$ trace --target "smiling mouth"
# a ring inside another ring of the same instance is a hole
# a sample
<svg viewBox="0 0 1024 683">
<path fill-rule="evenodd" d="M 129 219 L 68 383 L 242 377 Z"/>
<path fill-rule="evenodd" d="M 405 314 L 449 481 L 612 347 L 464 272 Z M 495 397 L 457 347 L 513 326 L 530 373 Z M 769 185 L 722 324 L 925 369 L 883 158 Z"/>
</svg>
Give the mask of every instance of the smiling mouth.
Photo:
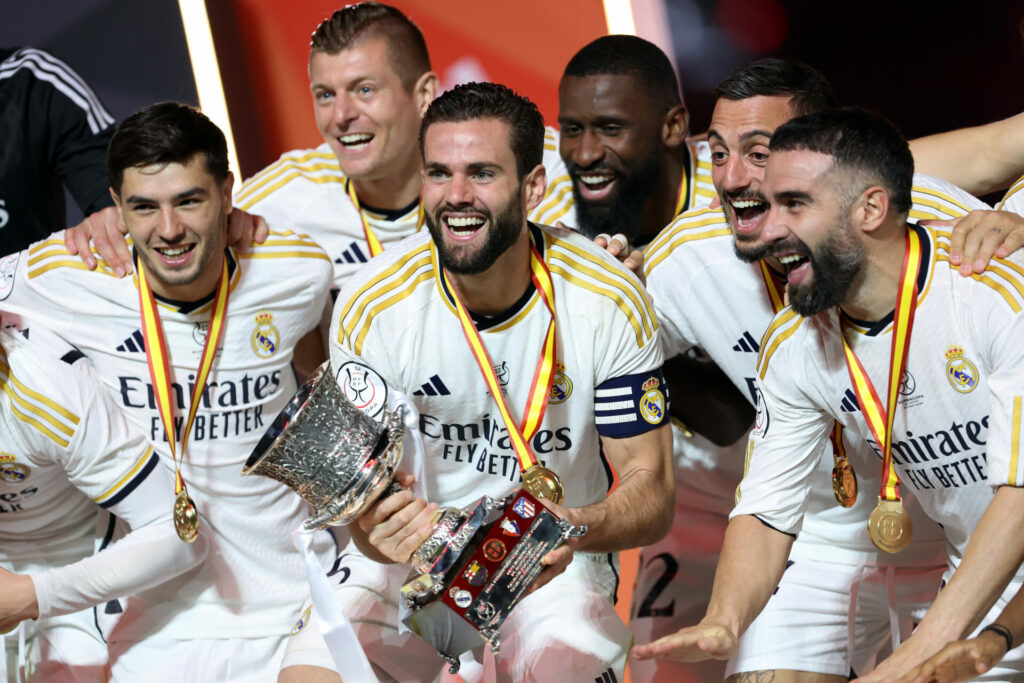
<svg viewBox="0 0 1024 683">
<path fill-rule="evenodd" d="M 733 228 L 739 232 L 749 232 L 755 230 L 760 224 L 761 220 L 767 212 L 768 208 L 767 202 L 759 199 L 745 198 L 741 199 L 731 200 L 729 203 L 733 210 L 736 224 Z"/>
<path fill-rule="evenodd" d="M 337 139 L 343 148 L 348 150 L 357 151 L 365 148 L 373 140 L 374 135 L 366 133 L 355 133 L 339 136 Z"/>
<path fill-rule="evenodd" d="M 602 199 L 608 195 L 612 186 L 616 179 L 616 175 L 610 171 L 602 170 L 601 171 L 581 172 L 574 172 L 572 175 L 578 190 L 583 197 L 591 200 Z"/>
<path fill-rule="evenodd" d="M 189 245 L 170 247 L 158 247 L 154 249 L 164 262 L 173 265 L 181 262 L 187 259 L 196 246 L 194 243 Z"/>
<path fill-rule="evenodd" d="M 792 252 L 776 253 L 775 256 L 785 270 L 787 277 L 787 281 L 791 284 L 798 284 L 805 279 L 810 268 L 810 262 L 808 257 L 802 253 Z"/>
<path fill-rule="evenodd" d="M 444 225 L 450 234 L 457 239 L 465 240 L 470 238 L 483 227 L 486 222 L 484 217 L 477 215 L 456 215 L 448 215 L 443 218 Z"/>
</svg>

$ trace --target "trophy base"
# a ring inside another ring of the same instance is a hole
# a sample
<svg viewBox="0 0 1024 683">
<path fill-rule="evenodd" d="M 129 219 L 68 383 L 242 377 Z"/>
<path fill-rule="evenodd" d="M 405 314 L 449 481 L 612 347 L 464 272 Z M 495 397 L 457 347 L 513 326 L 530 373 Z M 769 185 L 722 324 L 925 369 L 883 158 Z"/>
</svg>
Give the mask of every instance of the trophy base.
<svg viewBox="0 0 1024 683">
<path fill-rule="evenodd" d="M 499 628 L 512 610 L 524 596 L 544 567 L 540 561 L 547 553 L 563 545 L 568 537 L 584 535 L 586 527 L 576 527 L 554 515 L 527 491 L 520 491 L 501 502 L 504 508 L 497 518 L 488 520 L 465 546 L 465 559 L 449 565 L 443 573 L 422 574 L 403 587 L 403 599 L 413 611 L 403 621 L 407 627 L 436 649 L 449 664 L 452 674 L 459 669 L 459 655 L 479 645 L 482 640 L 490 644 L 495 655 L 501 648 Z M 473 507 L 479 509 L 482 499 Z"/>
</svg>

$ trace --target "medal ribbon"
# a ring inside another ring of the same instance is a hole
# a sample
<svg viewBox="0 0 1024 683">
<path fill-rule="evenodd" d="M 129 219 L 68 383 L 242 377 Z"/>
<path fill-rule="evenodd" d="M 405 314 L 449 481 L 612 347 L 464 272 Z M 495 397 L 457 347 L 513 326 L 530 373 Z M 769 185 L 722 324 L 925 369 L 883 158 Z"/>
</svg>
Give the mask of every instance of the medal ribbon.
<svg viewBox="0 0 1024 683">
<path fill-rule="evenodd" d="M 373 231 L 364 211 L 362 209 L 355 191 L 354 182 L 353 184 L 349 178 L 346 182 L 346 188 L 352 202 L 360 216 L 364 231 L 364 235 L 369 248 L 371 258 L 376 256 L 383 251 L 383 247 Z M 425 219 L 422 201 L 419 201 L 417 209 L 417 231 L 422 228 Z"/>
<path fill-rule="evenodd" d="M 517 427 L 501 388 L 492 362 L 480 334 L 445 271 L 441 270 L 446 284 L 453 297 L 464 334 L 472 353 L 493 397 L 497 404 L 519 462 L 520 470 L 524 472 L 538 463 L 529 443 L 541 423 L 549 400 L 556 352 L 554 294 L 549 270 L 532 242 L 530 248 L 531 279 L 550 313 L 551 317 L 537 364 L 521 424 Z"/>
<path fill-rule="evenodd" d="M 883 500 L 900 501 L 899 478 L 891 458 L 891 437 L 898 390 L 906 364 L 918 295 L 917 278 L 922 259 L 922 248 L 920 236 L 912 229 L 907 229 L 906 246 L 893 322 L 887 401 L 884 411 L 876 390 L 856 355 L 843 334 L 843 346 L 850 378 L 870 431 L 883 451 L 883 479 L 880 495 Z"/>
<path fill-rule="evenodd" d="M 171 389 L 169 357 L 157 306 L 141 260 L 137 267 L 139 286 L 140 311 L 148 366 L 160 417 L 164 427 L 175 468 L 175 495 L 186 489 L 179 465 L 183 458 L 191 429 L 224 327 L 228 302 L 229 284 L 228 266 L 226 257 L 223 262 L 200 364 L 190 396 L 189 412 L 181 442 L 181 457 L 177 457 L 175 432 L 173 428 L 174 406 Z"/>
</svg>

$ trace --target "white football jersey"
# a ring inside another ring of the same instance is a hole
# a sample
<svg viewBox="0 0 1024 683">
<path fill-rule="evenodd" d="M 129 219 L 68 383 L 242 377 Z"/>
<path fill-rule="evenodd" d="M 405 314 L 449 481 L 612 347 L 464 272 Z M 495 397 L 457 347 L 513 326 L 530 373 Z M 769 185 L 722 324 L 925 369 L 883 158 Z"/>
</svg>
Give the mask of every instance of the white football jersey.
<svg viewBox="0 0 1024 683">
<path fill-rule="evenodd" d="M 337 301 L 331 332 L 331 362 L 348 397 L 372 414 L 378 414 L 389 386 L 409 395 L 418 408 L 427 461 L 426 494 L 431 501 L 460 507 L 483 495 L 503 496 L 520 486 L 519 468 L 500 414 L 471 353 L 449 294 L 442 284 L 435 247 L 428 234 L 412 237 L 351 281 Z M 659 377 L 662 360 L 656 322 L 645 292 L 634 277 L 610 257 L 573 231 L 546 227 L 531 230 L 551 272 L 555 295 L 557 356 L 552 392 L 542 424 L 532 440 L 535 455 L 566 482 L 565 506 L 578 507 L 602 500 L 611 484 L 610 471 L 602 458 L 598 430 L 631 426 L 637 434 L 665 421 L 664 415 L 643 417 L 652 424 L 638 427 L 629 420 L 636 417 L 635 396 L 628 391 L 598 391 L 603 386 L 625 376 Z M 551 315 L 532 286 L 505 315 L 476 321 L 515 419 L 520 421 Z"/>
<path fill-rule="evenodd" d="M 1012 211 L 1020 215 L 1024 216 L 1024 177 L 1021 177 L 1009 188 L 1001 201 L 995 208 L 1002 210 Z"/>
<path fill-rule="evenodd" d="M 1024 258 L 992 262 L 985 274 L 963 279 L 949 263 L 949 233 L 916 228 L 923 239 L 924 261 L 918 278 L 919 294 L 906 370 L 900 387 L 893 430 L 893 460 L 901 479 L 901 489 L 914 495 L 927 515 L 942 525 L 950 544 L 952 564 L 957 565 L 972 531 L 993 496 L 993 487 L 1004 484 L 1020 486 L 1024 475 L 1019 457 L 1021 397 L 1024 380 L 1024 345 L 1018 343 L 1024 333 Z M 787 534 L 799 531 L 806 498 L 818 469 L 819 454 L 833 421 L 840 421 L 849 436 L 867 444 L 869 449 L 850 449 L 849 456 L 863 483 L 861 496 L 876 497 L 882 472 L 881 451 L 866 424 L 848 375 L 841 337 L 844 333 L 882 398 L 886 391 L 891 349 L 892 315 L 867 328 L 831 310 L 805 319 L 787 307 L 774 319 L 764 336 L 757 371 L 761 397 L 757 425 L 751 437 L 748 471 L 739 488 L 739 502 L 733 514 L 753 514 Z"/>
<path fill-rule="evenodd" d="M 530 214 L 530 220 L 545 225 L 554 225 L 559 222 L 570 228 L 578 228 L 572 184 L 567 168 L 560 155 L 558 130 L 549 126 L 545 132 L 543 163 L 547 172 L 547 190 L 541 202 Z M 684 167 L 686 195 L 682 203 L 681 212 L 708 206 L 716 195 L 711 176 L 710 146 L 704 141 L 686 142 L 687 162 Z"/>
<path fill-rule="evenodd" d="M 27 336 L 9 329 L 0 335 L 0 488 L 0 565 L 25 573 L 62 566 L 93 554 L 99 509 L 97 505 L 118 515 L 136 529 L 169 512 L 174 498 L 169 491 L 162 508 L 153 501 L 131 501 L 130 494 L 149 476 L 165 477 L 169 487 L 173 485 L 142 432 L 129 425 L 109 393 L 95 391 L 99 381 L 79 352 L 68 346 L 45 339 L 44 330 L 33 328 Z"/>
<path fill-rule="evenodd" d="M 296 230 L 309 235 L 325 250 L 334 265 L 334 290 L 339 289 L 354 272 L 371 258 L 361 216 L 349 195 L 347 180 L 333 151 L 325 143 L 314 149 L 297 150 L 286 153 L 277 161 L 244 182 L 234 197 L 239 208 L 264 216 L 271 228 Z M 362 211 L 376 237 L 385 249 L 417 231 L 420 217 L 419 200 L 398 211 L 385 211 L 363 206 Z"/>
<path fill-rule="evenodd" d="M 241 469 L 264 432 L 298 388 L 291 362 L 295 344 L 317 324 L 329 290 L 331 270 L 326 254 L 306 236 L 274 231 L 263 245 L 254 246 L 239 258 L 228 250 L 231 282 L 226 324 L 183 459 L 182 472 L 210 542 L 209 556 L 201 567 L 129 600 L 114 639 L 133 640 L 158 633 L 167 638 L 260 637 L 287 632 L 307 594 L 304 561 L 291 545 L 290 534 L 308 515 L 308 506 L 286 486 L 260 476 L 242 477 Z M 104 262 L 93 272 L 65 250 L 62 237 L 58 235 L 4 259 L 0 271 L 13 274 L 0 292 L 0 308 L 53 329 L 89 358 L 129 420 L 153 442 L 165 467 L 172 468 L 170 453 L 154 397 L 141 329 L 137 278 L 115 278 Z M 188 305 L 157 299 L 169 354 L 176 429 L 182 430 L 212 308 L 212 296 Z"/>
<path fill-rule="evenodd" d="M 667 358 L 699 345 L 752 403 L 756 403 L 755 367 L 762 335 L 775 314 L 759 265 L 741 262 L 734 253 L 731 230 L 722 209 L 703 209 L 686 213 L 659 235 L 646 251 L 647 284 L 661 324 L 661 340 Z M 823 448 L 802 531 L 792 553 L 799 558 L 804 552 L 819 559 L 826 556 L 839 561 L 875 561 L 879 554 L 867 537 L 865 521 L 877 498 L 864 479 L 869 473 L 857 472 L 863 483 L 856 507 L 844 510 L 835 503 L 831 487 L 831 445 Z M 732 508 L 736 486 L 742 477 L 746 442 L 740 442 L 730 448 L 715 450 L 714 457 L 688 440 L 676 439 L 676 479 L 718 501 L 718 507 Z M 953 218 L 986 205 L 956 187 L 938 179 L 919 174 L 913 180 L 911 219 Z M 944 554 L 944 536 L 913 504 L 908 504 L 917 525 L 914 542 L 908 551 L 881 559 L 902 564 L 915 564 Z M 844 441 L 847 450 L 867 447 L 846 433 Z"/>
</svg>

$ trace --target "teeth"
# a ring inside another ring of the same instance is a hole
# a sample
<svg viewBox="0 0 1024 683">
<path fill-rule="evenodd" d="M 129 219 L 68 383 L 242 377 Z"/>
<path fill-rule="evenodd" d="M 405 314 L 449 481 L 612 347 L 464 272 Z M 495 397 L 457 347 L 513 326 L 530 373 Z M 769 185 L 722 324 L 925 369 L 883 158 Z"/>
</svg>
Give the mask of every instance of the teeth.
<svg viewBox="0 0 1024 683">
<path fill-rule="evenodd" d="M 780 264 L 787 265 L 803 259 L 804 257 L 799 254 L 791 254 L 779 257 Z"/>
<path fill-rule="evenodd" d="M 591 185 L 595 185 L 604 183 L 609 181 L 613 178 L 607 176 L 583 175 L 579 178 L 584 184 Z"/>
<path fill-rule="evenodd" d="M 342 143 L 348 145 L 364 143 L 368 142 L 374 137 L 370 134 L 350 134 L 339 137 Z"/>
<path fill-rule="evenodd" d="M 738 200 L 732 202 L 732 206 L 736 209 L 744 209 L 761 207 L 764 203 L 758 200 Z"/>
<path fill-rule="evenodd" d="M 182 255 L 186 253 L 190 250 L 190 247 L 181 247 L 177 248 L 169 248 L 159 249 L 160 253 L 169 258 L 174 258 Z"/>
<path fill-rule="evenodd" d="M 478 217 L 449 217 L 447 221 L 449 228 L 464 227 L 477 227 L 483 224 L 484 220 Z"/>
</svg>

